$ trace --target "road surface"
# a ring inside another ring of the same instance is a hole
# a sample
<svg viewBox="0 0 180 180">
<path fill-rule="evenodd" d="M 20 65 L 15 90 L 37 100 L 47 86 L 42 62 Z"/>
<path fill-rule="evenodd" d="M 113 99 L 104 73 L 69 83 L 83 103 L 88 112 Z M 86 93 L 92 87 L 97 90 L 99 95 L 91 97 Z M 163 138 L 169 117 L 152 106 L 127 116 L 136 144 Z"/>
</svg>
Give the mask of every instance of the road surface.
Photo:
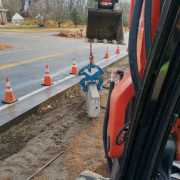
<svg viewBox="0 0 180 180">
<path fill-rule="evenodd" d="M 12 86 L 17 98 L 21 97 L 36 90 L 40 88 L 44 72 L 44 65 L 49 64 L 51 72 L 55 80 L 63 79 L 69 73 L 71 65 L 75 60 L 79 68 L 80 68 L 88 63 L 89 51 L 89 44 L 86 40 L 82 39 L 72 39 L 57 37 L 55 33 L 41 33 L 24 33 L 4 32 L 0 32 L 0 41 L 11 45 L 12 48 L 0 51 L 0 99 L 4 98 L 3 97 L 4 85 L 6 77 L 10 78 Z M 96 61 L 102 60 L 107 47 L 108 47 L 111 55 L 114 55 L 115 50 L 118 45 L 94 43 L 93 45 L 93 49 L 95 60 Z M 121 48 L 124 52 L 127 47 L 123 46 Z"/>
</svg>

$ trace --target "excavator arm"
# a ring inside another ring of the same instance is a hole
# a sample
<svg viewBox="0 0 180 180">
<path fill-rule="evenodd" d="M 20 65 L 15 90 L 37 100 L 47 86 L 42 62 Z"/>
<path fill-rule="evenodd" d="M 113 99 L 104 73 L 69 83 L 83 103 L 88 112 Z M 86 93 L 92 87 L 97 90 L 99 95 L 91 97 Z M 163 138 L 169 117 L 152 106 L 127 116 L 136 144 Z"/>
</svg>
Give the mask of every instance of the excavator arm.
<svg viewBox="0 0 180 180">
<path fill-rule="evenodd" d="M 87 37 L 90 41 L 95 40 L 99 40 L 97 41 L 102 42 L 105 40 L 112 43 L 113 42 L 115 42 L 119 44 L 123 42 L 124 38 L 123 29 L 123 22 L 122 11 L 120 10 L 114 10 L 115 3 L 118 3 L 118 0 L 99 0 L 98 3 L 98 8 L 93 8 L 88 10 L 88 15 L 87 30 L 87 34 L 86 32 Z"/>
</svg>

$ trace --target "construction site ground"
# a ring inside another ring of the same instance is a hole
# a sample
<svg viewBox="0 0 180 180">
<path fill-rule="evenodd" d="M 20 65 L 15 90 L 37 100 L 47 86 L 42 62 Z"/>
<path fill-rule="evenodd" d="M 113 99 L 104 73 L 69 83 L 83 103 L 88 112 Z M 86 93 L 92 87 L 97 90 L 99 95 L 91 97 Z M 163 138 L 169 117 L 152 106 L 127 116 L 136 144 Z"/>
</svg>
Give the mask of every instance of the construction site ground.
<svg viewBox="0 0 180 180">
<path fill-rule="evenodd" d="M 44 103 L 35 109 L 16 120 L 14 124 L 4 128 L 1 130 L 0 139 L 0 180 L 26 180 L 40 168 L 44 166 L 47 162 L 55 157 L 60 153 L 58 158 L 33 178 L 31 179 L 62 180 L 73 180 L 84 170 L 91 170 L 108 177 L 104 155 L 102 140 L 102 129 L 108 89 L 104 89 L 101 95 L 101 113 L 98 119 L 89 119 L 86 112 L 86 101 L 85 94 L 81 92 L 78 85 Z M 113 68 L 119 68 L 127 71 L 128 65 L 127 57 L 112 66 L 107 68 L 104 77 L 106 83 Z"/>
</svg>

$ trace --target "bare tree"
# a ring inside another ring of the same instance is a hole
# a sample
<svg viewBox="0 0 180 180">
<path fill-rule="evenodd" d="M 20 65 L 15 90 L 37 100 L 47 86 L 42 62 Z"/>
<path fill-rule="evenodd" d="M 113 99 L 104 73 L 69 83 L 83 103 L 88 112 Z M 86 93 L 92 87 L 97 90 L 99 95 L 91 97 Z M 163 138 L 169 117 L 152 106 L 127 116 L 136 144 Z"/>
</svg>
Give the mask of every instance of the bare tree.
<svg viewBox="0 0 180 180">
<path fill-rule="evenodd" d="M 68 5 L 68 6 L 70 12 L 73 10 L 74 6 L 74 0 L 69 0 Z"/>
<path fill-rule="evenodd" d="M 126 27 L 128 27 L 128 20 L 130 7 L 130 3 L 125 1 L 124 2 L 120 2 L 120 4 L 123 14 L 123 25 Z"/>
<path fill-rule="evenodd" d="M 61 24 L 65 21 L 66 17 L 66 13 L 65 0 L 54 0 L 53 4 L 52 4 L 53 6 L 51 8 L 52 16 L 55 21 L 57 21 L 58 25 L 58 27 L 61 27 Z"/>
<path fill-rule="evenodd" d="M 33 17 L 37 17 L 35 16 L 40 15 L 44 17 L 44 18 L 48 17 L 49 11 L 50 13 L 49 1 L 47 0 L 35 0 L 33 1 L 32 1 L 30 9 L 30 12 Z"/>
<path fill-rule="evenodd" d="M 20 13 L 21 7 L 22 6 L 21 3 L 22 3 L 21 0 L 2 0 L 4 7 L 4 8 L 8 9 L 8 15 L 10 19 L 16 12 Z"/>
<path fill-rule="evenodd" d="M 44 17 L 44 19 L 52 19 L 58 22 L 59 26 L 65 21 L 63 20 L 69 19 L 73 21 L 79 22 L 81 21 L 85 22 L 87 15 L 87 3 L 96 1 L 94 0 L 2 0 L 4 3 L 5 8 L 9 9 L 10 16 L 14 15 L 15 12 L 20 12 L 21 8 L 25 6 L 26 5 L 22 3 L 25 2 L 30 2 L 32 3 L 29 3 L 30 7 L 28 13 L 33 17 L 40 15 Z M 75 18 L 71 15 L 75 14 L 76 16 Z"/>
</svg>

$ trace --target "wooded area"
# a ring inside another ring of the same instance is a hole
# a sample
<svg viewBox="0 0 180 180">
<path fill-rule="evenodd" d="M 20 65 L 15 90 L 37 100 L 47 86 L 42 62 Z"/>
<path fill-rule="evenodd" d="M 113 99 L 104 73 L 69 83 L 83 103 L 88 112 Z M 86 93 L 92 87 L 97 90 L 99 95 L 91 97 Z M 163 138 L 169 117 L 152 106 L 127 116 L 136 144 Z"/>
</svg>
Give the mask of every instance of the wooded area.
<svg viewBox="0 0 180 180">
<path fill-rule="evenodd" d="M 96 7 L 97 1 L 95 0 L 31 0 L 30 3 L 29 12 L 28 10 L 28 15 L 33 18 L 37 17 L 39 15 L 43 16 L 45 19 L 52 20 L 56 21 L 59 25 L 60 26 L 64 21 L 71 20 L 75 25 L 80 24 L 85 24 L 87 17 L 87 12 L 88 8 L 92 7 Z M 21 14 L 22 13 L 23 3 L 22 5 L 22 0 L 2 0 L 3 4 L 6 9 L 8 9 L 8 17 L 10 20 L 12 16 L 17 12 Z M 127 23 L 129 7 L 129 2 L 119 0 L 123 11 L 124 17 L 124 24 L 126 27 Z"/>
</svg>

